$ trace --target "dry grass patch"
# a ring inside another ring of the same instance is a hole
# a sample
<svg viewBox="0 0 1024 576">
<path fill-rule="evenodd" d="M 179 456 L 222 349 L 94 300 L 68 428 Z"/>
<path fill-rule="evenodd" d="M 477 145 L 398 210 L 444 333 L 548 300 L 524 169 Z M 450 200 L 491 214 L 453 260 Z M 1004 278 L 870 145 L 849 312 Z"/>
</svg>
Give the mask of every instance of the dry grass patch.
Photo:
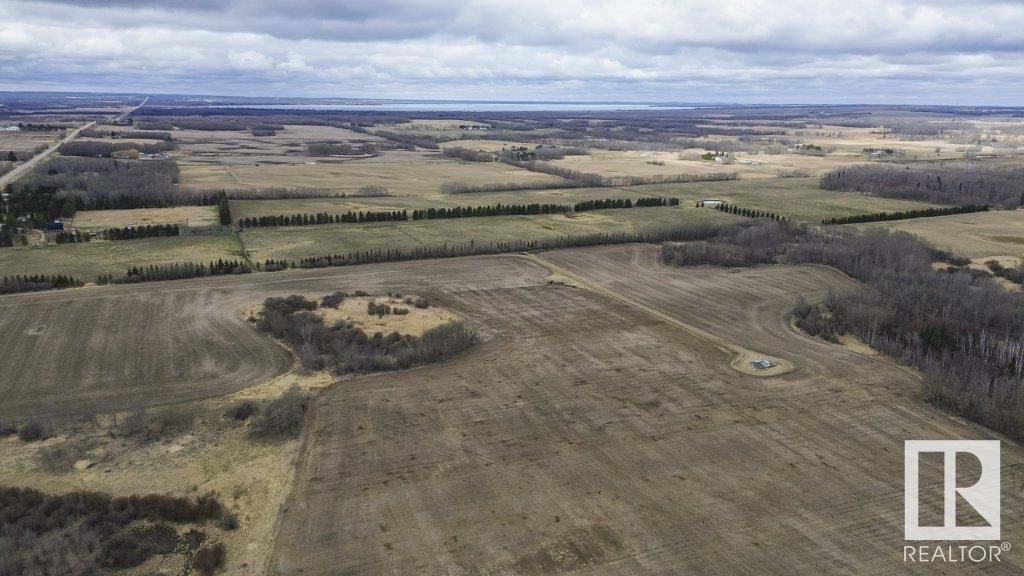
<svg viewBox="0 0 1024 576">
<path fill-rule="evenodd" d="M 957 215 L 873 223 L 857 225 L 858 228 L 884 228 L 908 232 L 935 246 L 972 259 L 986 260 L 1001 257 L 1011 257 L 1016 258 L 1024 254 L 1024 209 L 1011 211 L 999 210 Z"/>
<path fill-rule="evenodd" d="M 176 206 L 178 207 L 116 210 L 101 210 L 81 211 L 68 221 L 69 227 L 91 231 L 97 231 L 115 227 L 136 226 L 155 224 L 178 224 L 193 227 L 218 225 L 218 220 L 216 208 L 212 206 Z"/>
<path fill-rule="evenodd" d="M 532 183 L 540 181 L 555 184 L 562 182 L 561 178 L 536 173 L 495 162 L 487 163 L 465 163 L 449 161 L 421 162 L 351 162 L 287 165 L 250 165 L 182 166 L 180 182 L 183 187 L 217 189 L 320 188 L 351 194 L 366 186 L 375 185 L 385 186 L 392 195 L 421 195 L 438 193 L 442 183 L 455 181 L 476 184 L 513 182 Z"/>
<path fill-rule="evenodd" d="M 350 322 L 368 334 L 379 332 L 386 334 L 392 332 L 419 336 L 428 330 L 458 319 L 457 315 L 442 308 L 431 306 L 427 308 L 419 308 L 402 298 L 394 297 L 377 298 L 369 296 L 346 298 L 338 308 L 319 307 L 315 312 L 329 325 L 339 321 Z M 392 313 L 381 315 L 369 314 L 368 303 L 391 306 L 392 312 L 396 309 L 408 311 L 403 314 Z"/>
</svg>

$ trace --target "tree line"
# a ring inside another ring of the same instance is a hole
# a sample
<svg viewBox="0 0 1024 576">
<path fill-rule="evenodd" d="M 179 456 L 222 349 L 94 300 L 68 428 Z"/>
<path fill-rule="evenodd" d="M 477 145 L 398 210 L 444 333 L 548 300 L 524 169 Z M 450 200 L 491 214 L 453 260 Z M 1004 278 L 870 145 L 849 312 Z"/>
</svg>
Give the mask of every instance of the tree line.
<svg viewBox="0 0 1024 576">
<path fill-rule="evenodd" d="M 821 178 L 820 187 L 827 190 L 856 192 L 885 197 L 915 200 L 943 204 L 968 205 L 992 205 L 1012 210 L 1024 204 L 1024 167 L 1017 166 L 991 165 L 980 161 L 934 164 L 895 165 L 878 163 L 852 166 L 831 171 Z"/>
<path fill-rule="evenodd" d="M 879 212 L 852 216 L 827 218 L 821 222 L 825 225 L 836 225 L 907 219 L 942 216 L 978 212 L 990 210 L 988 205 L 964 205 L 942 208 L 930 208 L 910 210 L 895 212 Z"/>
<path fill-rule="evenodd" d="M 392 211 L 362 211 L 356 212 L 350 211 L 343 214 L 318 213 L 312 214 L 274 215 L 241 218 L 238 223 L 240 228 L 287 226 L 297 226 L 342 223 L 357 223 L 395 221 L 404 221 L 408 219 L 408 214 L 406 210 L 396 210 Z"/>
<path fill-rule="evenodd" d="M 58 149 L 59 153 L 65 156 L 71 156 L 105 158 L 110 158 L 116 152 L 134 149 L 141 153 L 154 154 L 170 151 L 177 148 L 176 143 L 171 140 L 165 140 L 153 143 L 147 143 L 128 141 L 111 142 L 85 141 L 78 140 L 61 144 Z"/>
<path fill-rule="evenodd" d="M 79 243 L 92 241 L 92 233 L 76 230 L 74 231 L 59 231 L 55 236 L 55 243 L 60 244 Z"/>
<path fill-rule="evenodd" d="M 169 237 L 181 235 L 181 227 L 177 224 L 152 224 L 154 225 L 132 226 L 106 229 L 103 233 L 106 238 L 110 240 L 130 240 L 155 237 Z"/>
<path fill-rule="evenodd" d="M 253 271 L 253 267 L 243 261 L 218 259 L 217 261 L 206 264 L 189 262 L 170 264 L 152 265 L 141 267 L 135 266 L 129 267 L 124 276 L 102 275 L 97 279 L 97 283 L 101 285 L 184 279 L 235 274 L 249 273 Z"/>
<path fill-rule="evenodd" d="M 631 199 L 609 199 L 584 201 L 571 205 L 544 203 L 518 204 L 501 204 L 476 206 L 431 208 L 414 210 L 410 213 L 406 210 L 351 212 L 336 215 L 327 213 L 259 216 L 239 219 L 240 228 L 246 228 L 276 226 L 296 226 L 341 223 L 355 223 L 416 220 L 522 215 L 554 214 L 604 209 L 647 207 L 679 206 L 679 198 L 668 198 L 650 197 L 641 199 L 634 203 Z"/>
<path fill-rule="evenodd" d="M 529 204 L 500 204 L 484 206 L 475 206 L 440 208 L 431 208 L 415 210 L 410 214 L 414 220 L 495 216 L 567 213 L 571 210 L 571 206 L 546 203 L 533 203 Z"/>
<path fill-rule="evenodd" d="M 742 208 L 731 204 L 722 203 L 715 206 L 715 210 L 750 218 L 765 218 L 776 221 L 783 221 L 788 219 L 772 212 L 746 208 Z"/>
<path fill-rule="evenodd" d="M 37 274 L 33 275 L 25 275 L 5 276 L 0 279 L 0 294 L 5 294 L 21 292 L 42 291 L 54 289 L 61 289 L 84 286 L 83 282 L 69 275 L 61 274 L 52 275 L 44 274 Z"/>
</svg>

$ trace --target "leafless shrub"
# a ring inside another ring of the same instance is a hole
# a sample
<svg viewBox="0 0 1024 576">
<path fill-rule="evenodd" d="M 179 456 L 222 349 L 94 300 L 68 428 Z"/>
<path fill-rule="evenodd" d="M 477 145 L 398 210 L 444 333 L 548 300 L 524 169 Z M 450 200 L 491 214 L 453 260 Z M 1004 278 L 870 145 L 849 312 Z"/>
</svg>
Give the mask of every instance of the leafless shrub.
<svg viewBox="0 0 1024 576">
<path fill-rule="evenodd" d="M 301 427 L 307 406 L 307 399 L 304 393 L 297 387 L 292 387 L 280 396 L 263 406 L 251 423 L 250 433 L 253 437 L 262 439 L 297 435 Z"/>
<path fill-rule="evenodd" d="M 197 572 L 205 576 L 213 574 L 220 570 L 224 565 L 226 557 L 226 549 L 223 543 L 218 543 L 206 545 L 198 549 L 193 557 L 192 566 Z"/>
<path fill-rule="evenodd" d="M 72 471 L 75 463 L 83 457 L 85 452 L 83 446 L 78 441 L 66 441 L 59 444 L 40 448 L 38 452 L 39 463 L 42 468 L 49 473 L 54 474 L 63 474 Z"/>
</svg>

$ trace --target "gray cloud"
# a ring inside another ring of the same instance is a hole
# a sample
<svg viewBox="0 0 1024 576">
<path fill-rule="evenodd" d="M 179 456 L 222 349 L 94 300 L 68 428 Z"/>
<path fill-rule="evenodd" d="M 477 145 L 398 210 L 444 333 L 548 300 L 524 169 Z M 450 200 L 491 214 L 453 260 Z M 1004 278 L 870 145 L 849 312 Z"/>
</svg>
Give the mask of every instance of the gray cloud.
<svg viewBox="0 0 1024 576">
<path fill-rule="evenodd" d="M 0 89 L 28 88 L 437 98 L 608 99 L 694 101 L 943 102 L 1019 104 L 1024 82 L 1024 5 L 1015 2 L 889 1 L 734 1 L 729 3 L 600 0 L 442 1 L 208 0 L 100 0 L 0 1 Z"/>
</svg>

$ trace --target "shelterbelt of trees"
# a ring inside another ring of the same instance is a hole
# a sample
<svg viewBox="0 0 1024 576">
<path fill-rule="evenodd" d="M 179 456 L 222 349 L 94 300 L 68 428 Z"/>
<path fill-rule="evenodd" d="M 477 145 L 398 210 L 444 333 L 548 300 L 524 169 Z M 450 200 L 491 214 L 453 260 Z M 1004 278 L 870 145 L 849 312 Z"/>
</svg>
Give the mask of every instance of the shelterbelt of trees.
<svg viewBox="0 0 1024 576">
<path fill-rule="evenodd" d="M 648 197 L 639 199 L 635 202 L 629 199 L 610 199 L 585 201 L 570 205 L 543 203 L 519 204 L 504 204 L 442 208 L 431 208 L 414 210 L 410 213 L 406 210 L 348 212 L 344 214 L 320 213 L 249 217 L 240 219 L 238 223 L 240 228 L 276 226 L 297 226 L 342 223 L 355 223 L 477 217 L 520 215 L 554 214 L 604 209 L 618 209 L 638 207 L 650 207 L 679 206 L 679 198 Z"/>
<path fill-rule="evenodd" d="M 826 225 L 835 225 L 907 219 L 942 216 L 977 212 L 988 211 L 989 205 L 965 205 L 943 208 L 931 208 L 892 212 L 880 212 L 853 216 L 828 218 L 821 222 Z"/>
</svg>

